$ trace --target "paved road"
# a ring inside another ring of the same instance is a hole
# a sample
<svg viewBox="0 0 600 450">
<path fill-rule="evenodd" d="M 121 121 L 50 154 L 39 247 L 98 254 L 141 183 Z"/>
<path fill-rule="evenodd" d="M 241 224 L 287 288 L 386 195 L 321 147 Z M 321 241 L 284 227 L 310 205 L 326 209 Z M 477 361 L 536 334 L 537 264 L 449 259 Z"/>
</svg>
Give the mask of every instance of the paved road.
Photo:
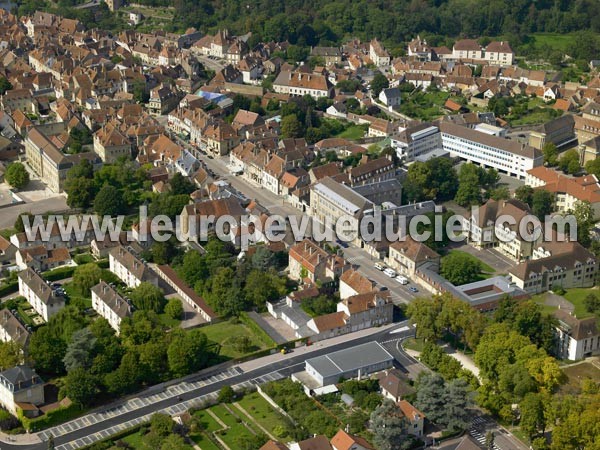
<svg viewBox="0 0 600 450">
<path fill-rule="evenodd" d="M 56 196 L 53 197 L 29 203 L 7 207 L 2 209 L 0 215 L 0 229 L 9 228 L 13 226 L 18 216 L 23 213 L 44 214 L 50 211 L 61 211 L 69 209 L 64 196 Z"/>
<path fill-rule="evenodd" d="M 399 339 L 406 334 L 411 334 L 412 330 L 402 330 L 398 333 L 390 334 L 394 329 L 405 327 L 406 322 L 373 330 L 367 330 L 331 340 L 333 345 L 326 341 L 296 350 L 288 355 L 273 355 L 258 359 L 194 379 L 190 379 L 164 389 L 151 388 L 134 398 L 110 406 L 67 423 L 41 432 L 36 435 L 42 442 L 24 444 L 20 445 L 16 442 L 2 442 L 2 450 L 22 449 L 23 445 L 32 450 L 45 449 L 48 436 L 52 433 L 57 450 L 73 450 L 107 438 L 112 435 L 146 421 L 156 412 L 164 412 L 171 415 L 180 414 L 190 408 L 215 399 L 221 387 L 227 385 L 239 388 L 287 377 L 293 373 L 302 370 L 307 359 L 372 341 L 387 341 L 391 338 Z"/>
</svg>

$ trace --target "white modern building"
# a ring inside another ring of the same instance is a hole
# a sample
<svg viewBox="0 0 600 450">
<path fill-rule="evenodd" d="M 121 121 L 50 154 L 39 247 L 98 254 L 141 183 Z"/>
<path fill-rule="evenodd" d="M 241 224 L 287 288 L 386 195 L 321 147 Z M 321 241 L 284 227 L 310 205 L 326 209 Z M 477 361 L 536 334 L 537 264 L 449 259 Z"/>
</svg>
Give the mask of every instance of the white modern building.
<svg viewBox="0 0 600 450">
<path fill-rule="evenodd" d="M 422 156 L 441 149 L 441 135 L 438 127 L 434 126 L 429 123 L 424 122 L 412 127 L 410 127 L 397 134 L 391 135 L 391 145 L 395 150 L 398 157 L 406 162 L 412 161 Z"/>
<path fill-rule="evenodd" d="M 519 179 L 525 179 L 529 170 L 543 164 L 543 156 L 541 152 L 528 145 L 524 145 L 518 142 L 450 123 L 444 122 L 440 124 L 442 148 L 449 153 L 451 157 L 457 157 L 477 164 L 485 168 L 494 168 L 500 172 Z"/>
</svg>

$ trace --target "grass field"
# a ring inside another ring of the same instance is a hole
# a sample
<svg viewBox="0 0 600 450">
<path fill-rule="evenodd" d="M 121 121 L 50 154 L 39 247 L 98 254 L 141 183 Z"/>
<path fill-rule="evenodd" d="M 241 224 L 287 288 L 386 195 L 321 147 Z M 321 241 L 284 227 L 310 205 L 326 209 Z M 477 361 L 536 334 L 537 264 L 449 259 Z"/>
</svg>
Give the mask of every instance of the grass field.
<svg viewBox="0 0 600 450">
<path fill-rule="evenodd" d="M 404 340 L 402 343 L 403 347 L 412 350 L 419 352 L 422 352 L 424 347 L 424 343 L 423 339 L 417 338 L 411 338 Z"/>
<path fill-rule="evenodd" d="M 567 300 L 573 304 L 575 308 L 575 314 L 578 318 L 582 318 L 591 317 L 593 314 L 590 313 L 585 309 L 584 302 L 585 297 L 591 293 L 598 295 L 600 295 L 600 290 L 591 288 L 576 288 L 572 289 L 569 289 L 564 296 Z"/>
<path fill-rule="evenodd" d="M 239 440 L 249 439 L 256 435 L 264 434 L 261 427 L 273 434 L 275 428 L 285 429 L 286 424 L 283 418 L 257 393 L 245 395 L 239 402 L 240 406 L 248 413 L 246 414 L 232 404 L 219 404 L 211 407 L 207 410 L 196 411 L 194 415 L 200 417 L 205 429 L 204 433 L 196 434 L 190 437 L 203 449 L 211 450 L 218 448 L 209 437 L 211 433 L 221 439 L 231 448 L 240 448 Z M 221 422 L 225 424 L 224 428 L 208 411 L 216 415 Z"/>
<path fill-rule="evenodd" d="M 362 125 L 353 125 L 349 126 L 346 130 L 336 136 L 336 137 L 341 138 L 352 140 L 356 140 L 364 137 L 365 134 L 368 129 L 367 123 Z"/>
<path fill-rule="evenodd" d="M 539 294 L 532 297 L 533 302 L 534 301 L 542 307 L 542 313 L 547 314 L 551 314 L 558 309 L 557 306 L 547 305 L 545 303 L 545 299 L 546 295 L 544 292 L 543 294 Z"/>
<path fill-rule="evenodd" d="M 268 431 L 273 434 L 277 427 L 285 427 L 286 423 L 284 418 L 272 408 L 266 400 L 256 392 L 245 396 L 238 403 L 250 414 L 251 418 Z M 281 438 L 285 436 L 277 436 Z"/>
<path fill-rule="evenodd" d="M 203 450 L 220 450 L 220 448 L 209 439 L 205 434 L 200 434 L 196 433 L 194 434 L 190 434 L 190 438 Z"/>
<path fill-rule="evenodd" d="M 402 98 L 402 102 L 400 106 L 400 112 L 411 117 L 414 117 L 423 120 L 431 120 L 446 114 L 446 111 L 442 108 L 446 101 L 451 95 L 447 92 L 438 91 L 424 92 L 419 90 L 410 94 L 403 93 Z"/>
<path fill-rule="evenodd" d="M 590 363 L 586 362 L 569 367 L 563 368 L 563 371 L 566 376 L 568 381 L 562 386 L 561 390 L 565 392 L 577 393 L 581 391 L 581 382 L 586 379 L 600 380 L 600 369 L 599 369 Z"/>
<path fill-rule="evenodd" d="M 266 346 L 256 334 L 248 327 L 241 323 L 222 322 L 202 327 L 201 331 L 206 334 L 207 338 L 213 342 L 221 345 L 221 356 L 228 358 L 237 358 L 249 353 L 264 349 Z M 247 336 L 250 340 L 251 345 L 249 351 L 245 352 L 240 351 L 232 346 L 228 344 L 232 336 Z"/>
</svg>

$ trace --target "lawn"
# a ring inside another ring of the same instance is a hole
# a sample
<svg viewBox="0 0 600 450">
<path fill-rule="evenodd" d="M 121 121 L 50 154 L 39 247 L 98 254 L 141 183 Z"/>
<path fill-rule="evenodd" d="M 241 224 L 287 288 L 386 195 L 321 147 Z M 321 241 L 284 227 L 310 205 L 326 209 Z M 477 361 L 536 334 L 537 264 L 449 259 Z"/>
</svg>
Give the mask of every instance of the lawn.
<svg viewBox="0 0 600 450">
<path fill-rule="evenodd" d="M 567 377 L 568 381 L 560 389 L 565 392 L 577 393 L 581 392 L 581 382 L 586 379 L 600 380 L 600 370 L 591 363 L 584 362 L 570 367 L 563 368 L 563 371 Z"/>
<path fill-rule="evenodd" d="M 368 129 L 368 124 L 364 124 L 360 125 L 351 125 L 345 130 L 341 133 L 335 137 L 342 138 L 353 140 L 357 140 L 363 138 L 365 134 Z"/>
<path fill-rule="evenodd" d="M 242 323 L 233 323 L 230 321 L 226 321 L 206 326 L 201 328 L 201 331 L 206 334 L 207 338 L 213 342 L 221 345 L 220 355 L 230 359 L 237 358 L 256 351 L 266 348 L 265 344 L 261 340 L 251 329 Z M 234 336 L 247 336 L 250 340 L 250 348 L 245 352 L 229 344 L 230 340 Z"/>
<path fill-rule="evenodd" d="M 209 408 L 213 413 L 217 415 L 222 422 L 226 425 L 230 427 L 235 427 L 238 423 L 239 419 L 237 418 L 228 411 L 223 404 L 219 404 Z"/>
<path fill-rule="evenodd" d="M 424 120 L 430 120 L 445 115 L 446 111 L 443 109 L 443 105 L 450 96 L 449 92 L 435 91 L 424 91 L 418 90 L 410 94 L 403 93 L 402 100 L 400 107 L 400 112 L 406 115 Z"/>
<path fill-rule="evenodd" d="M 541 124 L 547 122 L 556 118 L 555 114 L 552 109 L 548 108 L 541 108 L 539 107 L 532 110 L 518 119 L 510 120 L 511 126 L 517 126 L 534 125 Z"/>
<path fill-rule="evenodd" d="M 450 250 L 446 256 L 442 258 L 442 263 L 444 258 L 453 253 L 458 254 L 464 255 L 470 259 L 478 263 L 480 266 L 481 271 L 480 276 L 481 279 L 485 279 L 491 277 L 495 273 L 494 269 L 475 256 L 469 253 L 463 251 L 457 250 Z"/>
<path fill-rule="evenodd" d="M 204 426 L 204 429 L 208 432 L 213 432 L 221 429 L 222 428 L 216 420 L 205 410 L 199 410 L 194 413 L 194 416 L 199 417 L 201 421 Z"/>
<path fill-rule="evenodd" d="M 80 305 L 86 308 L 92 307 L 91 293 L 89 297 L 82 296 L 77 292 L 75 291 L 73 283 L 69 282 L 62 285 L 68 297 L 70 304 L 75 304 Z"/>
<path fill-rule="evenodd" d="M 190 434 L 190 438 L 203 450 L 220 450 L 220 448 L 214 443 L 204 434 L 200 434 L 192 433 L 194 434 Z"/>
<path fill-rule="evenodd" d="M 403 341 L 403 347 L 407 349 L 419 352 L 422 352 L 424 347 L 424 343 L 423 339 L 417 338 L 410 338 Z"/>
<path fill-rule="evenodd" d="M 591 293 L 598 295 L 600 295 L 600 291 L 598 289 L 590 288 L 576 288 L 572 289 L 569 289 L 564 296 L 567 300 L 573 304 L 575 308 L 575 314 L 579 319 L 593 316 L 593 314 L 588 312 L 585 308 L 584 303 L 585 297 Z"/>
<path fill-rule="evenodd" d="M 138 429 L 136 431 L 120 439 L 122 441 L 129 445 L 131 448 L 138 449 L 143 449 L 142 438 L 143 437 L 140 433 Z"/>
<path fill-rule="evenodd" d="M 273 434 L 275 428 L 282 427 L 285 429 L 286 423 L 286 419 L 273 409 L 269 403 L 257 392 L 245 395 L 238 403 L 249 413 L 251 418 L 271 433 Z"/>
<path fill-rule="evenodd" d="M 546 295 L 545 293 L 543 294 L 539 294 L 532 297 L 532 299 L 535 303 L 539 304 L 542 308 L 542 313 L 547 314 L 551 314 L 558 309 L 557 306 L 547 305 L 545 303 L 545 299 Z"/>
</svg>

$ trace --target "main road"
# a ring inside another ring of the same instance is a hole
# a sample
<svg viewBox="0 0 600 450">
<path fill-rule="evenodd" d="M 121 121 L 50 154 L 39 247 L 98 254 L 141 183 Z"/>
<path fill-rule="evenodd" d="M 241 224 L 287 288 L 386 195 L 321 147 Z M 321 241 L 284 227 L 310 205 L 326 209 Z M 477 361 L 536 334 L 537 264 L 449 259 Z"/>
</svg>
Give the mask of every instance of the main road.
<svg viewBox="0 0 600 450">
<path fill-rule="evenodd" d="M 0 449 L 5 450 L 21 450 L 25 447 L 34 450 L 41 450 L 47 448 L 47 440 L 52 434 L 57 450 L 74 450 L 104 439 L 148 420 L 153 413 L 162 412 L 172 415 L 180 414 L 192 407 L 200 406 L 216 399 L 221 388 L 226 385 L 241 388 L 287 377 L 293 373 L 304 369 L 304 364 L 307 359 L 374 341 L 381 342 L 389 349 L 395 346 L 395 342 L 414 334 L 414 329 L 405 322 L 379 328 L 365 330 L 320 342 L 307 347 L 301 347 L 286 355 L 276 354 L 214 371 L 204 371 L 195 376 L 168 386 L 156 386 L 143 391 L 134 398 L 123 400 L 102 408 L 72 421 L 32 435 L 24 435 L 11 436 L 0 434 Z M 397 352 L 403 352 L 398 348 L 392 354 L 398 359 Z M 410 363 L 419 364 L 415 361 L 408 359 Z"/>
</svg>

